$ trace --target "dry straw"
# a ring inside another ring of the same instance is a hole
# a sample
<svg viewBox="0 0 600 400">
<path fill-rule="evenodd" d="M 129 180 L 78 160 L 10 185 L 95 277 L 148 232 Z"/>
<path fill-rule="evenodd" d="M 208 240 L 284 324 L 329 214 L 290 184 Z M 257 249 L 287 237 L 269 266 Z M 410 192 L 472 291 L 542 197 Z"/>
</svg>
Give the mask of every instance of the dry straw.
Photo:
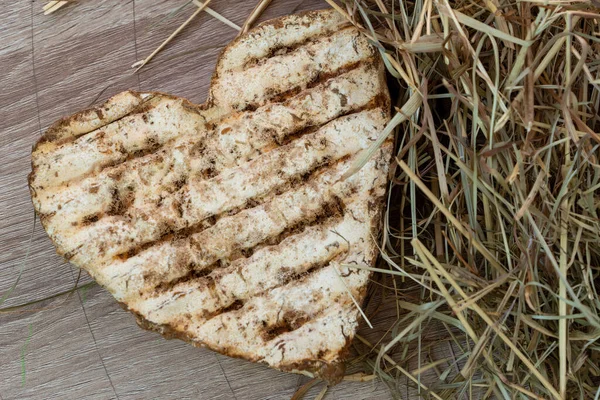
<svg viewBox="0 0 600 400">
<path fill-rule="evenodd" d="M 376 143 L 361 156 L 348 175 L 359 169 L 389 133 L 395 135 L 399 149 L 394 160 L 381 248 L 382 261 L 379 267 L 353 266 L 378 272 L 385 282 L 378 282 L 383 301 L 394 301 L 399 318 L 374 344 L 359 335 L 355 346 L 361 354 L 352 361 L 347 381 L 384 381 L 396 398 L 404 398 L 407 386 L 424 398 L 444 399 L 473 398 L 524 399 L 600 399 L 600 163 L 600 2 L 577 0 L 529 0 L 514 2 L 499 0 L 425 0 L 403 1 L 325 0 L 369 38 L 380 53 L 397 90 L 394 98 L 397 114 Z M 242 29 L 195 0 L 197 6 L 223 22 L 245 32 L 270 2 L 260 0 Z M 318 382 L 313 379 L 293 396 L 298 399 Z M 44 9 L 50 14 L 66 2 L 49 2 Z M 436 358 L 436 349 L 446 346 L 448 356 Z M 326 386 L 317 395 L 326 396 Z"/>
<path fill-rule="evenodd" d="M 482 397 L 512 398 L 600 399 L 600 221 L 597 216 L 600 209 L 600 85 L 600 14 L 596 4 L 581 1 L 537 2 L 417 0 L 413 2 L 355 1 L 329 2 L 379 46 L 390 75 L 398 79 L 398 113 L 384 134 L 394 131 L 399 145 L 389 202 L 382 255 L 391 278 L 419 283 L 421 290 L 417 299 L 394 289 L 395 301 L 411 313 L 400 329 L 393 330 L 372 350 L 376 360 L 368 364 L 399 397 L 395 365 L 409 362 L 410 344 L 415 344 L 420 358 L 432 332 L 422 328 L 434 320 L 444 326 L 463 362 L 442 359 L 419 365 L 417 371 L 435 370 L 437 375 L 426 384 L 401 372 L 423 397 L 448 399 Z M 422 100 L 416 111 L 412 106 L 416 96 Z M 441 51 L 431 51 L 440 42 Z"/>
<path fill-rule="evenodd" d="M 48 15 L 58 10 L 62 7 L 68 3 L 68 1 L 50 1 L 43 6 L 44 15 Z"/>
</svg>

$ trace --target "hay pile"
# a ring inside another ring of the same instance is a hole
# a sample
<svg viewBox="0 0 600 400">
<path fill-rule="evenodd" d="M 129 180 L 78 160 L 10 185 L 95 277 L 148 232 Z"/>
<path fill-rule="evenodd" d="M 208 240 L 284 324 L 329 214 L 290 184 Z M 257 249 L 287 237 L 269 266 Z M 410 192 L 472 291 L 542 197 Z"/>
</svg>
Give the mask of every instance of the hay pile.
<svg viewBox="0 0 600 400">
<path fill-rule="evenodd" d="M 390 74 L 398 80 L 397 114 L 395 131 L 398 144 L 382 254 L 389 274 L 403 277 L 395 285 L 417 284 L 420 289 L 420 303 L 395 290 L 398 303 L 410 312 L 402 322 L 407 329 L 387 336 L 374 350 L 373 372 L 380 374 L 394 392 L 398 389 L 397 378 L 406 376 L 425 398 L 454 399 L 471 394 L 476 398 L 547 398 L 600 399 L 600 221 L 598 217 L 600 210 L 600 8 L 586 1 L 524 1 L 480 0 L 449 2 L 445 0 L 329 2 L 377 43 Z M 416 375 L 398 369 L 386 355 L 413 341 L 424 347 L 429 320 L 437 320 L 448 329 L 448 337 L 461 352 L 453 360 L 421 365 L 418 372 L 435 369 L 440 377 L 426 388 Z"/>
</svg>

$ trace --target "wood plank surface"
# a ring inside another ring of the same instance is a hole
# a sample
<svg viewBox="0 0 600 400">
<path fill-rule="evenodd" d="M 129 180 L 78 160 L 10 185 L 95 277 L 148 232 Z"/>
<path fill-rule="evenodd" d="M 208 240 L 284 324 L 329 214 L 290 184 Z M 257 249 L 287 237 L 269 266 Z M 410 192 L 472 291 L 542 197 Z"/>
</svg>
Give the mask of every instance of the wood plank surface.
<svg viewBox="0 0 600 400">
<path fill-rule="evenodd" d="M 70 289 L 76 282 L 78 271 L 55 254 L 53 246 L 38 222 L 33 229 L 33 212 L 27 186 L 31 147 L 42 131 L 61 116 L 68 115 L 126 89 L 165 91 L 200 103 L 205 100 L 216 58 L 223 47 L 238 33 L 203 12 L 163 51 L 137 74 L 129 66 L 147 55 L 194 11 L 193 4 L 173 16 L 172 11 L 185 4 L 187 0 L 81 1 L 67 5 L 51 15 L 43 16 L 42 1 L 13 0 L 0 16 L 0 211 L 0 294 L 6 293 L 22 271 L 22 276 L 15 290 L 2 307 L 15 306 Z M 264 366 L 225 357 L 204 349 L 196 349 L 180 341 L 169 341 L 137 327 L 133 316 L 121 309 L 107 292 L 96 286 L 34 305 L 35 311 L 0 313 L 0 399 L 288 399 L 309 378 L 272 370 Z M 380 381 L 364 383 L 345 382 L 329 390 L 326 399 L 391 399 L 387 386 Z M 260 20 L 308 9 L 326 8 L 325 2 L 313 0 L 274 0 Z M 210 6 L 240 26 L 256 2 L 215 0 Z M 376 338 L 397 319 L 395 305 L 374 316 L 375 330 L 362 326 L 361 334 Z M 322 387 L 317 385 L 305 398 L 314 398 Z M 417 392 L 405 387 L 407 398 Z M 82 274 L 79 285 L 90 279 Z"/>
</svg>

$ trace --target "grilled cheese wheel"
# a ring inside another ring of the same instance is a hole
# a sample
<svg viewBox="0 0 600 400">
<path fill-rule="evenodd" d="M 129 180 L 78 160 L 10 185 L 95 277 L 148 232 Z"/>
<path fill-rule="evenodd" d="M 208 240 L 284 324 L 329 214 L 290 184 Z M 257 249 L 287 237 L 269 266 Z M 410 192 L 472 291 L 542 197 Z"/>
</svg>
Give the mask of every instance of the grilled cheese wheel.
<svg viewBox="0 0 600 400">
<path fill-rule="evenodd" d="M 359 172 L 345 180 L 341 178 L 360 153 L 374 142 L 389 120 L 389 100 L 382 63 L 365 38 L 331 9 L 280 18 L 263 24 L 236 39 L 221 53 L 206 104 L 198 105 L 164 93 L 121 93 L 99 106 L 63 119 L 49 129 L 32 152 L 32 171 L 29 182 L 34 206 L 58 253 L 85 270 L 137 317 L 139 325 L 225 354 L 267 364 L 273 368 L 321 377 L 335 383 L 342 377 L 344 357 L 357 328 L 359 312 L 354 302 L 364 300 L 370 272 L 349 265 L 373 265 L 377 255 L 377 236 L 392 144 L 390 138 Z"/>
</svg>

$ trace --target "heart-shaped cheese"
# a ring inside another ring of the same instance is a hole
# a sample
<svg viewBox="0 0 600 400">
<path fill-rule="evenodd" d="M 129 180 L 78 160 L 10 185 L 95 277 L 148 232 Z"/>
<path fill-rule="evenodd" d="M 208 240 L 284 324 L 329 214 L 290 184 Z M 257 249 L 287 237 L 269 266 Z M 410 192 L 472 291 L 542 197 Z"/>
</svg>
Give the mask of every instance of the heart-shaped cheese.
<svg viewBox="0 0 600 400">
<path fill-rule="evenodd" d="M 59 121 L 46 132 L 33 151 L 30 185 L 33 202 L 45 229 L 62 256 L 82 268 L 137 317 L 140 325 L 228 355 L 335 381 L 341 377 L 343 361 L 356 330 L 360 304 L 366 294 L 369 272 L 348 265 L 373 265 L 377 255 L 376 242 L 392 144 L 389 139 L 358 173 L 345 180 L 341 177 L 362 150 L 370 146 L 389 120 L 389 99 L 382 64 L 366 38 L 331 9 L 280 18 L 261 25 L 229 44 L 219 59 L 207 103 L 199 106 L 167 94 L 123 92 L 100 106 Z"/>
</svg>

